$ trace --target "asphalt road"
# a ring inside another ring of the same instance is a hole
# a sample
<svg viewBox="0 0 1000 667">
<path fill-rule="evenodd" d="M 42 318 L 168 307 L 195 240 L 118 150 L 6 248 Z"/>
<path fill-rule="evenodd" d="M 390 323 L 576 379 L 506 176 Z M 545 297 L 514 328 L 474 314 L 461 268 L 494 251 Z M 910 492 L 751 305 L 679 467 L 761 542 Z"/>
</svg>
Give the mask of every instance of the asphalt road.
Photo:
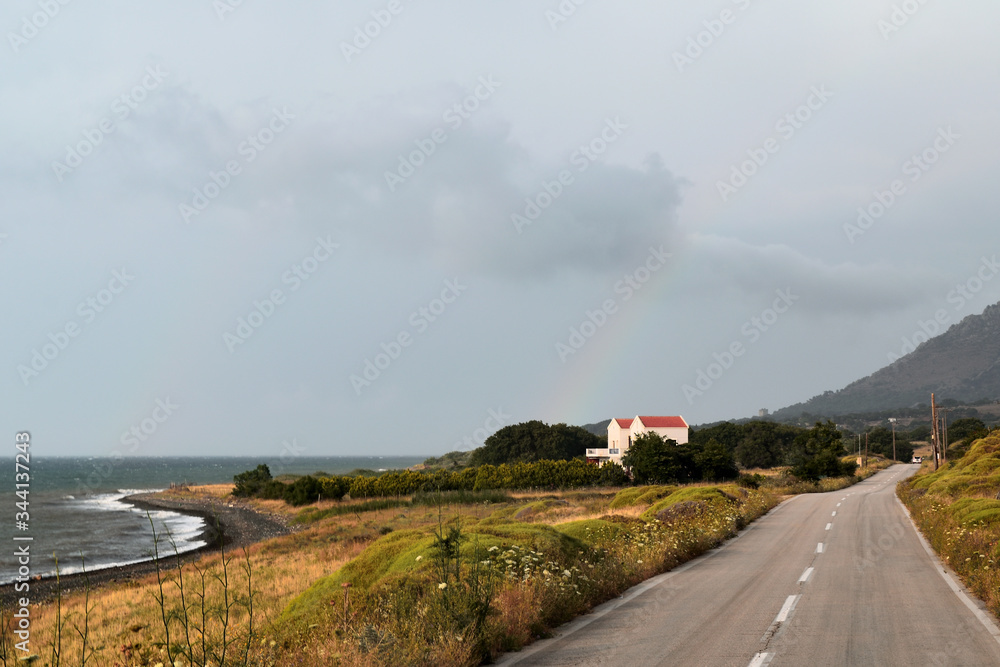
<svg viewBox="0 0 1000 667">
<path fill-rule="evenodd" d="M 895 483 L 917 471 L 917 465 L 897 465 L 841 492 L 796 496 L 769 513 L 722 547 L 635 588 L 559 629 L 555 636 L 501 659 L 500 665 L 609 665 L 635 667 L 650 665 L 711 666 L 878 666 L 911 665 L 1000 666 L 1000 628 L 978 602 L 973 601 L 926 547 L 895 496 Z"/>
</svg>

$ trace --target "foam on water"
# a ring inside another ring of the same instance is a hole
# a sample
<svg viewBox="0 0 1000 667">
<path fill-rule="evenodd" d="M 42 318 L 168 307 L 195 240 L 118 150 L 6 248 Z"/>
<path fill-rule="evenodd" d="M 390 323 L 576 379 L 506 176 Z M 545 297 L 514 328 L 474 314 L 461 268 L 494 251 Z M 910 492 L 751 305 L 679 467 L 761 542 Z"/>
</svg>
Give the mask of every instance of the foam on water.
<svg viewBox="0 0 1000 667">
<path fill-rule="evenodd" d="M 149 520 L 155 528 L 160 556 L 166 557 L 195 550 L 208 544 L 201 537 L 207 524 L 203 518 L 160 509 L 149 511 L 135 507 L 123 499 L 133 495 L 156 492 L 162 489 L 119 489 L 112 492 L 97 493 L 79 498 L 69 495 L 61 495 L 37 500 L 34 506 L 43 508 L 36 516 L 60 517 L 67 525 L 60 531 L 47 531 L 35 536 L 36 546 L 31 575 L 55 575 L 58 557 L 58 571 L 63 574 L 115 567 L 151 560 L 153 553 L 153 533 Z M 14 580 L 14 572 L 6 569 L 0 575 L 0 583 L 9 583 Z"/>
<path fill-rule="evenodd" d="M 179 552 L 185 552 L 204 546 L 202 535 L 207 522 L 202 518 L 159 509 L 147 512 L 122 501 L 127 496 L 158 490 L 173 484 L 195 484 L 223 482 L 262 463 L 268 464 L 273 474 L 309 474 L 321 470 L 339 475 L 355 469 L 404 468 L 423 461 L 422 457 L 295 457 L 285 460 L 251 457 L 142 457 L 117 459 L 84 457 L 62 458 L 37 457 L 32 451 L 30 502 L 30 532 L 19 532 L 11 514 L 6 522 L 0 522 L 0 538 L 9 544 L 14 536 L 32 536 L 30 576 L 55 574 L 57 556 L 59 572 L 66 573 L 82 570 L 81 557 L 88 571 L 150 560 L 154 551 L 150 517 L 157 534 L 172 537 Z M 0 557 L 0 583 L 12 581 L 17 573 L 18 561 L 9 553 Z M 0 487 L 0 502 L 12 511 L 17 500 L 13 483 Z M 157 545 L 161 556 L 173 556 L 173 547 L 167 539 Z"/>
</svg>

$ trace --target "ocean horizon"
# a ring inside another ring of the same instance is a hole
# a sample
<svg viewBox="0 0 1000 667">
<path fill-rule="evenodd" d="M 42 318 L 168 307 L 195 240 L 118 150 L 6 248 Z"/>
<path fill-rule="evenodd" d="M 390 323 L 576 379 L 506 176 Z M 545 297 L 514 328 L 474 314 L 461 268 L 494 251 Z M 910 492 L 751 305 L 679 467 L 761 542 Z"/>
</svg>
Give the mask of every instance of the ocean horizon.
<svg viewBox="0 0 1000 667">
<path fill-rule="evenodd" d="M 31 458 L 28 531 L 18 531 L 14 519 L 15 503 L 19 502 L 13 482 L 3 492 L 12 514 L 7 530 L 8 543 L 15 544 L 14 537 L 31 537 L 31 576 L 52 576 L 57 568 L 62 575 L 80 571 L 85 567 L 89 571 L 149 560 L 153 557 L 153 524 L 158 535 L 169 535 L 179 552 L 187 552 L 205 545 L 200 539 L 206 524 L 203 518 L 165 510 L 149 511 L 136 508 L 124 501 L 127 496 L 163 490 L 177 484 L 191 485 L 232 482 L 233 476 L 263 463 L 267 464 L 275 476 L 286 474 L 302 475 L 315 473 L 342 474 L 358 469 L 385 470 L 405 468 L 421 462 L 427 457 L 387 456 L 355 457 L 296 457 L 292 458 L 244 456 L 232 457 L 207 456 L 110 458 L 106 457 L 37 457 Z M 0 584 L 11 583 L 17 575 L 18 563 L 11 550 L 0 566 Z M 169 554 L 173 554 L 174 546 L 168 544 Z"/>
</svg>

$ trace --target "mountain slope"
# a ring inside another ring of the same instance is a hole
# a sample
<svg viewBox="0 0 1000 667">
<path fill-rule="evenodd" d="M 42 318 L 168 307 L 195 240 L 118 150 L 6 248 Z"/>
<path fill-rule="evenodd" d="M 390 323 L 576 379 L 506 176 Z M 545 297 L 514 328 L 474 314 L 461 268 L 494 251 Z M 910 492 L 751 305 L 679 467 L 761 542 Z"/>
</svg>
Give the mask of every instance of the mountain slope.
<svg viewBox="0 0 1000 667">
<path fill-rule="evenodd" d="M 854 382 L 836 392 L 826 392 L 807 401 L 777 411 L 773 416 L 778 419 L 796 417 L 804 412 L 824 416 L 907 407 L 919 403 L 929 403 L 932 391 L 941 399 L 950 397 L 964 402 L 1000 398 L 1000 303 L 988 307 L 981 315 L 968 316 L 942 334 L 923 343 L 912 352 L 870 376 Z"/>
<path fill-rule="evenodd" d="M 603 421 L 591 424 L 585 424 L 582 428 L 600 437 L 606 437 L 607 435 L 608 426 L 612 419 L 608 419 Z"/>
</svg>

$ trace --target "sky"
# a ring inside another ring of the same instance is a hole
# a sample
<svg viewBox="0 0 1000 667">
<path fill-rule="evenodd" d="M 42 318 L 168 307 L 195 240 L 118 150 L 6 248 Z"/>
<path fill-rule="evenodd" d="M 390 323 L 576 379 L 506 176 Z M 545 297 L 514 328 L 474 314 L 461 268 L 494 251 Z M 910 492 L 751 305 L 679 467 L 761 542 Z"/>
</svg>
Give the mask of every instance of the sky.
<svg viewBox="0 0 1000 667">
<path fill-rule="evenodd" d="M 15 432 L 29 431 L 35 456 L 301 455 L 433 455 L 474 447 L 501 426 L 531 420 L 583 424 L 640 414 L 681 414 L 692 424 L 751 416 L 798 402 L 871 374 L 916 343 L 1000 300 L 996 217 L 1000 206 L 1000 46 L 994 37 L 1000 9 L 995 2 L 723 0 L 678 2 L 582 0 L 383 0 L 343 3 L 176 0 L 160 3 L 11 0 L 0 9 L 0 105 L 0 276 L 5 324 L 0 333 L 0 418 L 14 454 Z"/>
</svg>

